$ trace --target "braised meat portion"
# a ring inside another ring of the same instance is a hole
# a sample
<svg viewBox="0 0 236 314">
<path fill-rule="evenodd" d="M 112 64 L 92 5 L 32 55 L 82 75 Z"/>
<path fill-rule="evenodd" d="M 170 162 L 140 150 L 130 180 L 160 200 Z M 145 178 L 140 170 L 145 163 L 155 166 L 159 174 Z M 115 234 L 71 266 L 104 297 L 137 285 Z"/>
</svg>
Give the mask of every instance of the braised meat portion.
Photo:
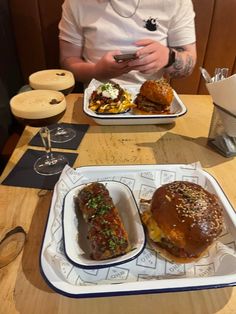
<svg viewBox="0 0 236 314">
<path fill-rule="evenodd" d="M 112 198 L 111 198 L 107 189 L 104 184 L 96 182 L 86 186 L 80 191 L 75 199 L 76 208 L 81 211 L 88 228 L 88 232 L 87 236 L 91 247 L 91 257 L 96 260 L 102 260 L 122 255 L 126 253 L 130 250 L 130 246 L 127 233 L 124 226 L 117 209 L 114 205 Z"/>
<path fill-rule="evenodd" d="M 137 109 L 139 109 L 148 114 L 152 114 L 153 113 L 158 114 L 165 113 L 169 113 L 169 107 L 168 107 L 165 105 L 157 103 L 155 103 L 148 99 L 140 93 L 136 96 L 135 102 L 137 105 Z"/>
</svg>

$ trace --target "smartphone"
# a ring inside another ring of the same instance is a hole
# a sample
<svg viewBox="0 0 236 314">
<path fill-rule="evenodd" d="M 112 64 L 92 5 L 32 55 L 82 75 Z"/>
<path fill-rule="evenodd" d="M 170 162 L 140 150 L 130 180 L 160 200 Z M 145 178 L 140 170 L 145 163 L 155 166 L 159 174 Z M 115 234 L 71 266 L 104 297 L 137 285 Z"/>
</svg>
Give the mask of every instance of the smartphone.
<svg viewBox="0 0 236 314">
<path fill-rule="evenodd" d="M 130 53 L 117 55 L 114 56 L 115 61 L 119 63 L 119 62 L 130 61 L 128 60 L 133 60 L 137 59 L 137 56 L 135 51 L 134 53 Z"/>
</svg>

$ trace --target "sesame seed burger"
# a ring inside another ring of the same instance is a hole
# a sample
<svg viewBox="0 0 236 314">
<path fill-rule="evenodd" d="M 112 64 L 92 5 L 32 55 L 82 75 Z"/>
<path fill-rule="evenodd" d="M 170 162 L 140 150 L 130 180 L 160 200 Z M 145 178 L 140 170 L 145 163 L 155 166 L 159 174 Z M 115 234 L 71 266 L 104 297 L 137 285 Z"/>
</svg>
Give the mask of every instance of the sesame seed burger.
<svg viewBox="0 0 236 314">
<path fill-rule="evenodd" d="M 169 83 L 164 79 L 158 80 L 148 80 L 143 83 L 137 96 L 134 101 L 136 107 L 132 110 L 136 114 L 166 114 L 170 112 L 170 107 L 173 100 L 174 96 L 173 90 Z"/>
<path fill-rule="evenodd" d="M 154 193 L 150 204 L 150 208 L 142 214 L 142 220 L 146 228 L 151 246 L 163 257 L 171 262 L 180 263 L 187 263 L 195 261 L 202 257 L 206 251 L 219 236 L 221 234 L 223 226 L 223 217 L 222 208 L 215 194 L 210 193 L 197 184 L 185 181 L 174 181 L 174 182 L 166 184 L 157 189 Z"/>
</svg>

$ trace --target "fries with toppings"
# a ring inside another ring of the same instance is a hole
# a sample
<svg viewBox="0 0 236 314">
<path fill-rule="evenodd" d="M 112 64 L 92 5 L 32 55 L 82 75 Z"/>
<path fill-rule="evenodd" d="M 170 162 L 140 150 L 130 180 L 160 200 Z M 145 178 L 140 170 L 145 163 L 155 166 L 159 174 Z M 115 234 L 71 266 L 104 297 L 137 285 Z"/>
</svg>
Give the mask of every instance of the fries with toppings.
<svg viewBox="0 0 236 314">
<path fill-rule="evenodd" d="M 109 82 L 100 85 L 97 89 L 93 91 L 90 97 L 89 102 L 89 108 L 97 113 L 104 114 L 113 114 L 124 113 L 128 111 L 132 108 L 137 107 L 132 101 L 132 97 L 130 93 L 122 88 L 119 84 Z"/>
</svg>

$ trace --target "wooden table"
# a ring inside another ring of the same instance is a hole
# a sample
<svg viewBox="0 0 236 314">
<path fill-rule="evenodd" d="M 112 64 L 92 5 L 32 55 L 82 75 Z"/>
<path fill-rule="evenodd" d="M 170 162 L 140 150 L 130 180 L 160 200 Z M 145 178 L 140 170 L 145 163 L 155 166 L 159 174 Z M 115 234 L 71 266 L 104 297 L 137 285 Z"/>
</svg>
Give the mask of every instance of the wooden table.
<svg viewBox="0 0 236 314">
<path fill-rule="evenodd" d="M 226 288 L 186 292 L 117 297 L 84 299 L 73 299 L 62 296 L 56 293 L 49 288 L 41 276 L 39 270 L 39 253 L 52 193 L 51 191 L 42 191 L 26 188 L 5 186 L 0 185 L 0 236 L 16 225 L 21 225 L 27 233 L 27 240 L 23 250 L 15 260 L 0 270 L 0 314 L 16 313 L 29 314 L 33 313 L 96 314 L 155 313 L 180 313 L 209 314 L 213 313 L 230 314 L 236 313 L 236 288 Z M 90 127 L 78 149 L 79 154 L 74 166 L 91 165 L 139 164 L 186 163 L 201 162 L 202 167 L 214 176 L 223 188 L 230 201 L 235 209 L 236 203 L 235 183 L 236 179 L 236 159 L 223 157 L 211 149 L 206 145 L 213 105 L 210 96 L 192 95 L 181 95 L 181 98 L 188 108 L 187 114 L 177 119 L 176 123 L 168 125 L 112 126 L 98 126 L 89 118 L 85 116 L 82 110 L 82 95 L 72 94 L 67 96 L 68 108 L 63 120 L 75 123 L 90 123 Z M 27 127 L 22 136 L 2 176 L 1 181 L 8 174 L 27 148 L 27 144 L 37 129 Z"/>
</svg>

